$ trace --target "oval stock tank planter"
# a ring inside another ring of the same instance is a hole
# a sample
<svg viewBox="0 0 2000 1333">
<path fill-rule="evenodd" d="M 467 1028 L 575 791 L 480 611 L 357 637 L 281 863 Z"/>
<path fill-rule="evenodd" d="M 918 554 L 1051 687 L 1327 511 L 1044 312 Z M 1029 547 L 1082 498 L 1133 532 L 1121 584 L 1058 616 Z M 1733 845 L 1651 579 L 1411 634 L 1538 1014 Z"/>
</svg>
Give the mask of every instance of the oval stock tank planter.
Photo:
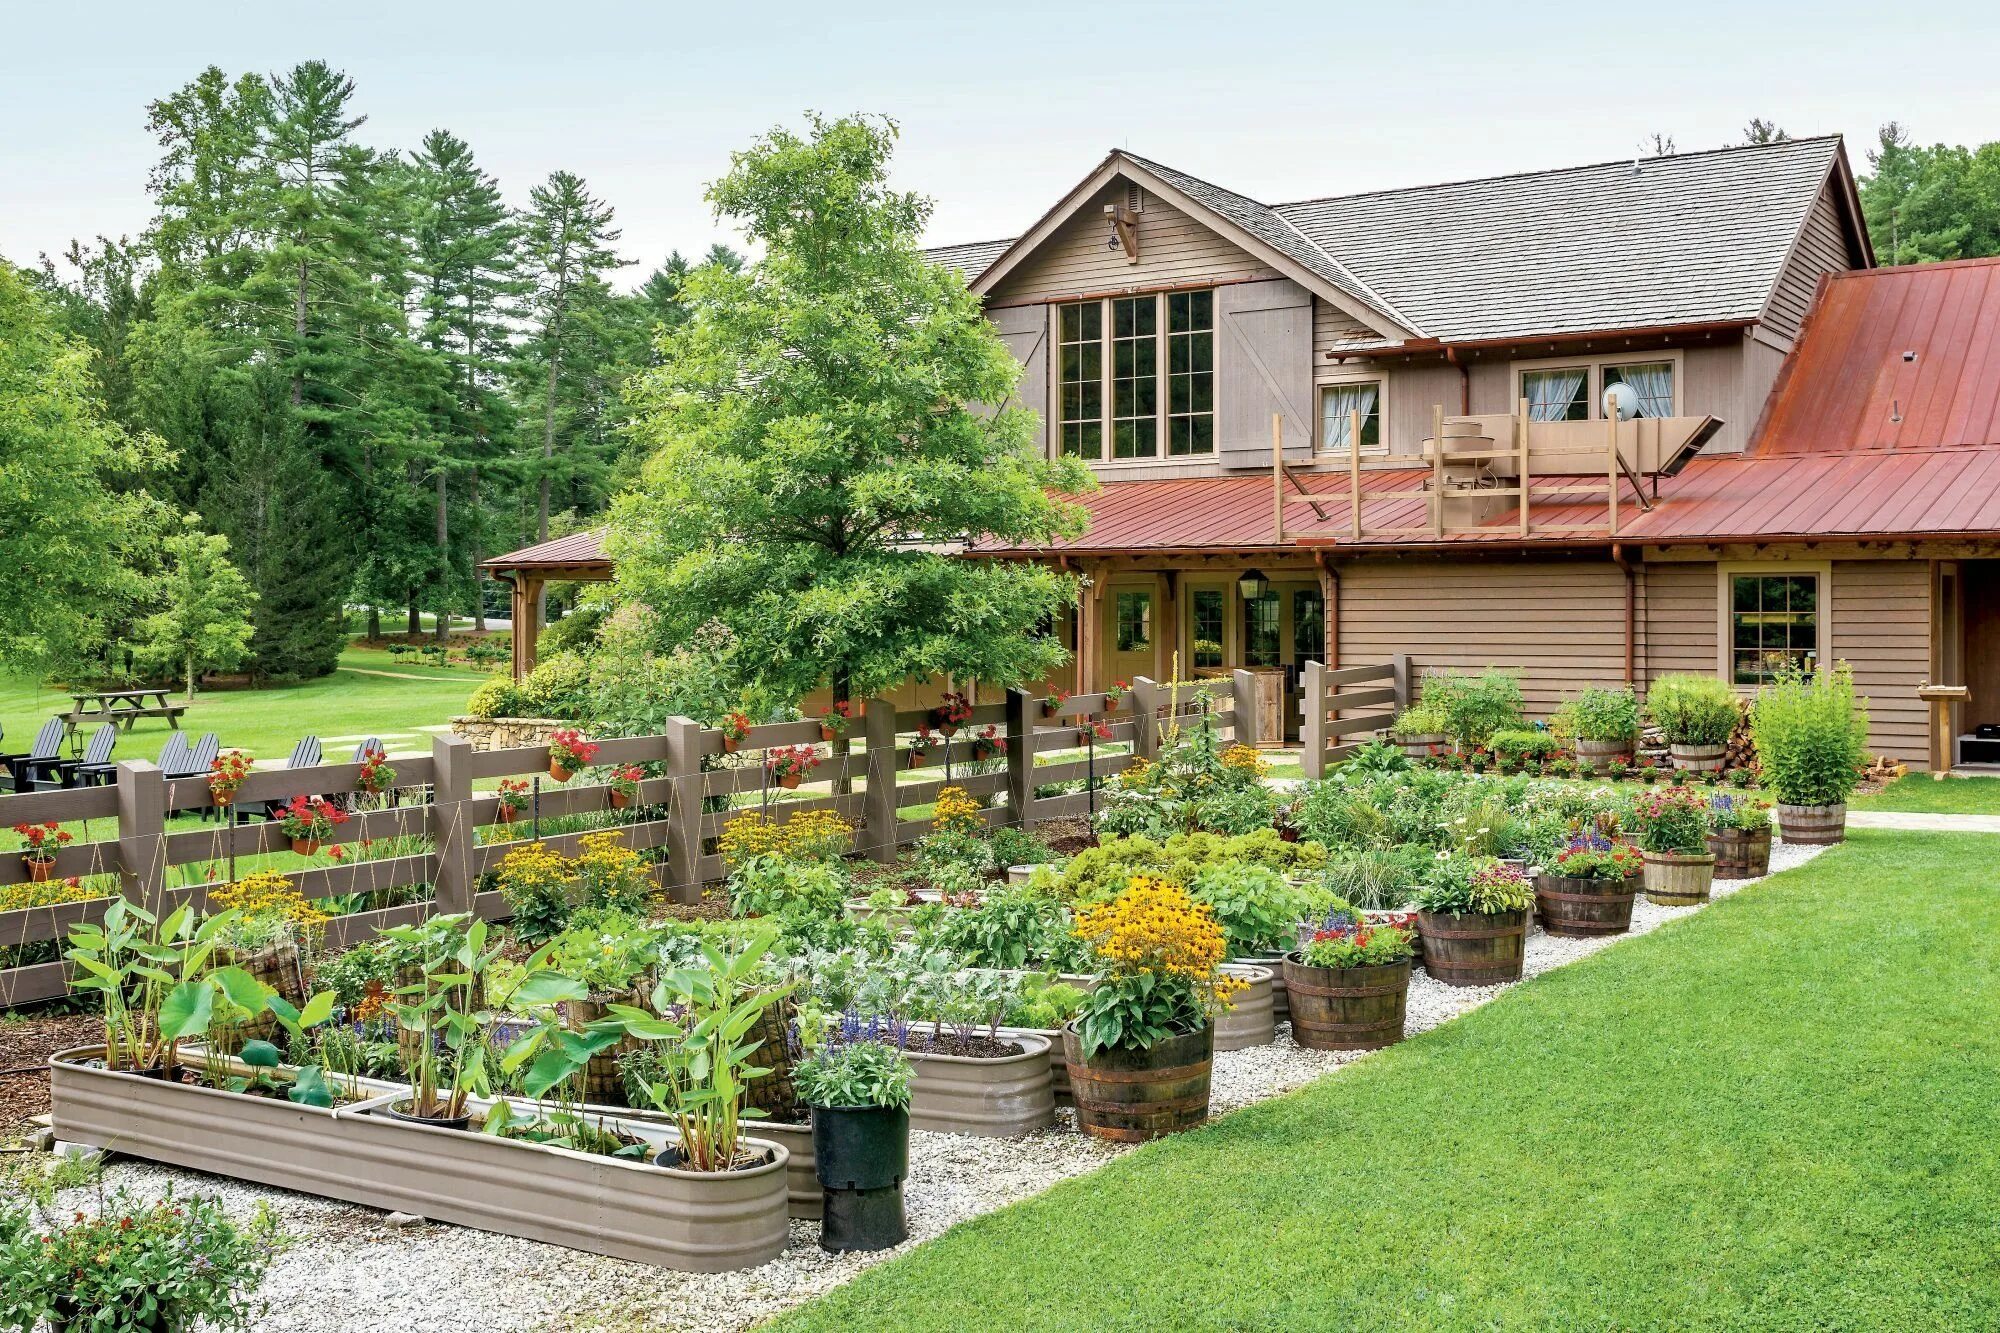
<svg viewBox="0 0 2000 1333">
<path fill-rule="evenodd" d="M 1565 938 L 1587 938 L 1624 933 L 1630 928 L 1634 902 L 1644 879 L 1643 871 L 1615 879 L 1592 877 L 1573 877 L 1544 874 L 1535 877 L 1536 911 L 1545 933 Z"/>
<path fill-rule="evenodd" d="M 1709 853 L 1694 855 L 1648 851 L 1644 852 L 1644 890 L 1650 902 L 1663 906 L 1693 906 L 1709 901 L 1717 859 Z"/>
<path fill-rule="evenodd" d="M 1727 879 L 1744 879 L 1757 878 L 1769 873 L 1772 834 L 1768 829 L 1752 831 L 1739 829 L 1726 829 L 1706 835 L 1710 852 L 1716 857 L 1715 877 Z"/>
<path fill-rule="evenodd" d="M 1669 748 L 1674 768 L 1698 772 L 1715 772 L 1723 769 L 1726 753 L 1726 745 L 1693 745 L 1671 744 Z"/>
<path fill-rule="evenodd" d="M 1073 1027 L 1064 1028 L 1065 1050 L 1079 1129 L 1095 1137 L 1118 1142 L 1141 1142 L 1190 1128 L 1203 1122 L 1208 1116 L 1214 1042 L 1213 1024 L 1194 1032 L 1165 1038 L 1146 1049 L 1111 1048 L 1084 1060 L 1081 1041 Z"/>
<path fill-rule="evenodd" d="M 1814 806 L 1794 806 L 1780 803 L 1775 808 L 1779 837 L 1788 844 L 1811 845 L 1831 845 L 1844 841 L 1846 804 Z"/>
<path fill-rule="evenodd" d="M 1233 958 L 1225 965 L 1231 968 L 1261 968 L 1271 973 L 1271 998 L 1273 1023 L 1289 1021 L 1289 1007 L 1282 969 L 1284 955 L 1279 954 Z M 1235 1049 L 1221 1047 L 1217 1049 Z"/>
<path fill-rule="evenodd" d="M 1418 929 L 1424 945 L 1424 968 L 1429 975 L 1444 984 L 1461 987 L 1489 986 L 1520 980 L 1523 968 L 1529 912 L 1525 910 L 1491 914 L 1419 912 Z"/>
<path fill-rule="evenodd" d="M 1343 969 L 1314 967 L 1288 956 L 1282 965 L 1291 1002 L 1292 1037 L 1298 1045 L 1315 1050 L 1373 1050 L 1393 1044 L 1404 1038 L 1411 961 Z"/>
<path fill-rule="evenodd" d="M 1212 1021 L 1215 1033 L 1214 1048 L 1219 1053 L 1272 1044 L 1275 1039 L 1276 1020 L 1275 1005 L 1277 970 L 1267 965 L 1227 963 L 1219 969 L 1225 974 L 1248 984 L 1229 999 L 1230 1006 Z"/>
<path fill-rule="evenodd" d="M 55 1056 L 51 1071 L 52 1112 L 58 1138 L 198 1171 L 683 1271 L 718 1272 L 763 1265 L 783 1252 L 788 1238 L 786 1211 L 787 1150 L 779 1144 L 748 1137 L 743 1145 L 762 1159 L 756 1165 L 727 1172 L 692 1172 L 483 1134 L 401 1122 L 380 1114 L 391 1102 L 408 1099 L 407 1089 L 369 1093 L 371 1099 L 333 1111 L 88 1067 L 83 1061 L 102 1052 L 76 1049 Z M 658 1142 L 668 1136 L 663 1126 L 613 1119 L 605 1127 Z"/>
<path fill-rule="evenodd" d="M 1052 1126 L 1055 1118 L 1054 1084 L 1050 1066 L 1050 1045 L 1045 1037 L 1019 1032 L 1005 1032 L 998 1037 L 1017 1046 L 1016 1054 L 996 1057 L 966 1056 L 908 1050 L 906 1054 L 912 1067 L 910 1125 L 921 1130 L 989 1137 L 1017 1137 Z"/>
</svg>

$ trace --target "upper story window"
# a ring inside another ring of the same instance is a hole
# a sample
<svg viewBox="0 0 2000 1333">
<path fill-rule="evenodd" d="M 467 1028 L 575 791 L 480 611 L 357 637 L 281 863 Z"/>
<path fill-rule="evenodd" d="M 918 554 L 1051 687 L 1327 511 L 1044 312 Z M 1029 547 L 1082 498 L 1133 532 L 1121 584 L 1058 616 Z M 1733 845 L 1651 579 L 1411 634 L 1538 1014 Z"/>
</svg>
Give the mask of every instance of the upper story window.
<svg viewBox="0 0 2000 1333">
<path fill-rule="evenodd" d="M 1677 359 L 1669 358 L 1584 362 L 1568 365 L 1539 364 L 1518 369 L 1518 397 L 1527 399 L 1530 418 L 1539 421 L 1579 421 L 1603 419 L 1603 392 L 1614 384 L 1624 384 L 1636 391 L 1639 417 L 1671 417 L 1677 412 Z"/>
<path fill-rule="evenodd" d="M 1056 415 L 1060 452 L 1092 461 L 1145 459 L 1214 453 L 1214 362 L 1213 293 L 1199 291 L 1110 298 L 1057 306 L 1058 371 Z"/>
<path fill-rule="evenodd" d="M 1383 453 L 1382 429 L 1383 381 L 1372 379 L 1321 386 L 1319 447 L 1322 452 L 1344 454 L 1348 452 L 1355 412 L 1360 414 L 1360 453 Z"/>
</svg>

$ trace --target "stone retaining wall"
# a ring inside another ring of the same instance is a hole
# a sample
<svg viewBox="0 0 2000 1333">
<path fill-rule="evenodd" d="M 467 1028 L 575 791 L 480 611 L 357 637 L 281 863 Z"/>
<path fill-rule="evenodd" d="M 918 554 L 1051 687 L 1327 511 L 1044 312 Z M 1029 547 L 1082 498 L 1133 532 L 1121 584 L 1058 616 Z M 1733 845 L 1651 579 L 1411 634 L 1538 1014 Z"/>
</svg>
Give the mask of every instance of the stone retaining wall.
<svg viewBox="0 0 2000 1333">
<path fill-rule="evenodd" d="M 551 732 L 576 723 L 550 718 L 480 718 L 468 715 L 451 717 L 450 722 L 453 733 L 469 740 L 477 751 L 547 745 Z"/>
</svg>

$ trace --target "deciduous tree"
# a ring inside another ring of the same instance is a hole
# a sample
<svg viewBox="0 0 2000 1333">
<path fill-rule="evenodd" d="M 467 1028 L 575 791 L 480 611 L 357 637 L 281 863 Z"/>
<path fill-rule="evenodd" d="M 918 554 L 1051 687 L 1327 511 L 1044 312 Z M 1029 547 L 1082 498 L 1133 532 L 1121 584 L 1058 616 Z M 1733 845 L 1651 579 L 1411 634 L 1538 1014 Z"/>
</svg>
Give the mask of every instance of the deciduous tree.
<svg viewBox="0 0 2000 1333">
<path fill-rule="evenodd" d="M 139 624 L 140 658 L 163 669 L 184 671 L 188 699 L 194 698 L 200 673 L 205 669 L 233 669 L 248 657 L 253 632 L 250 610 L 256 595 L 230 559 L 227 538 L 202 532 L 190 517 L 181 530 L 163 540 L 164 568 L 154 582 L 153 592 L 157 608 Z"/>
</svg>

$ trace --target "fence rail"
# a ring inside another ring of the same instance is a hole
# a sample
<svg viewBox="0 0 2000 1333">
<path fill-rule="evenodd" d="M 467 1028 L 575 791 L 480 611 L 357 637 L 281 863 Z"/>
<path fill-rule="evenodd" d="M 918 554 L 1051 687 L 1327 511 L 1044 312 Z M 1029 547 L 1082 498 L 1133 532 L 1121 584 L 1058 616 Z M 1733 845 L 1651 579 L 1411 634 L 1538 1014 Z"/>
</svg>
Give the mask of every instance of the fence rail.
<svg viewBox="0 0 2000 1333">
<path fill-rule="evenodd" d="M 1191 699 L 1192 689 L 1139 680 L 1113 704 L 1102 694 L 1076 696 L 1053 708 L 1021 691 L 977 707 L 936 756 L 913 770 L 906 738 L 935 723 L 930 713 L 871 699 L 850 736 L 825 744 L 816 721 L 753 726 L 732 753 L 720 731 L 675 717 L 663 734 L 603 740 L 594 767 L 648 765 L 628 818 L 614 826 L 634 849 L 658 853 L 654 875 L 662 890 L 686 903 L 726 872 L 714 842 L 729 817 L 755 807 L 780 820 L 817 809 L 835 809 L 857 826 L 855 853 L 885 862 L 932 830 L 929 821 L 907 813 L 933 804 L 946 785 L 1005 802 L 986 809 L 987 823 L 1025 827 L 1093 811 L 1099 784 L 1157 751 L 1167 724 L 1200 711 L 1208 725 L 1255 743 L 1254 677 L 1241 671 L 1205 709 Z M 530 819 L 502 826 L 498 794 L 473 783 L 548 772 L 545 746 L 479 752 L 462 736 L 437 736 L 430 755 L 396 759 L 398 805 L 357 812 L 326 841 L 343 859 L 281 871 L 311 900 L 427 887 L 426 900 L 339 914 L 327 926 L 329 945 L 339 948 L 435 911 L 505 918 L 508 904 L 481 883 L 521 838 L 540 836 L 540 822 L 609 810 L 609 785 L 577 779 L 560 786 L 535 782 Z M 50 821 L 83 826 L 79 840 L 60 850 L 52 874 L 105 889 L 100 899 L 0 911 L 0 951 L 62 940 L 78 922 L 98 920 L 116 895 L 158 912 L 185 902 L 200 906 L 235 874 L 237 859 L 286 852 L 287 841 L 275 823 L 235 824 L 215 804 L 203 777 L 169 780 L 150 762 L 119 763 L 113 786 L 0 796 L 0 827 Z M 302 795 L 338 796 L 356 790 L 360 765 L 341 763 L 254 772 L 234 797 L 239 810 Z M 68 991 L 67 964 L 50 961 L 0 967 L 0 1008 L 54 998 Z M 808 744 L 828 751 L 809 781 L 828 790 L 785 791 L 772 782 L 758 755 L 772 747 Z M 0 854 L 0 887 L 30 879 L 21 856 Z M 974 744 L 989 727 L 1005 752 L 969 763 Z M 554 850 L 573 853 L 585 833 L 575 830 L 540 837 Z M 1082 729 L 1100 720 L 1124 749 L 1109 752 Z M 213 826 L 168 829 L 170 815 L 219 815 Z M 390 854 L 375 857 L 363 844 L 394 840 Z M 1038 758 L 1081 747 L 1083 757 L 1039 762 Z M 1040 790 L 1077 782 L 1086 789 L 1042 794 Z"/>
<path fill-rule="evenodd" d="M 1300 703 L 1303 772 L 1308 779 L 1323 777 L 1332 765 L 1358 748 L 1354 737 L 1371 735 L 1389 726 L 1409 701 L 1409 656 L 1399 653 L 1386 663 L 1332 669 L 1317 661 L 1306 662 L 1301 675 Z"/>
</svg>

